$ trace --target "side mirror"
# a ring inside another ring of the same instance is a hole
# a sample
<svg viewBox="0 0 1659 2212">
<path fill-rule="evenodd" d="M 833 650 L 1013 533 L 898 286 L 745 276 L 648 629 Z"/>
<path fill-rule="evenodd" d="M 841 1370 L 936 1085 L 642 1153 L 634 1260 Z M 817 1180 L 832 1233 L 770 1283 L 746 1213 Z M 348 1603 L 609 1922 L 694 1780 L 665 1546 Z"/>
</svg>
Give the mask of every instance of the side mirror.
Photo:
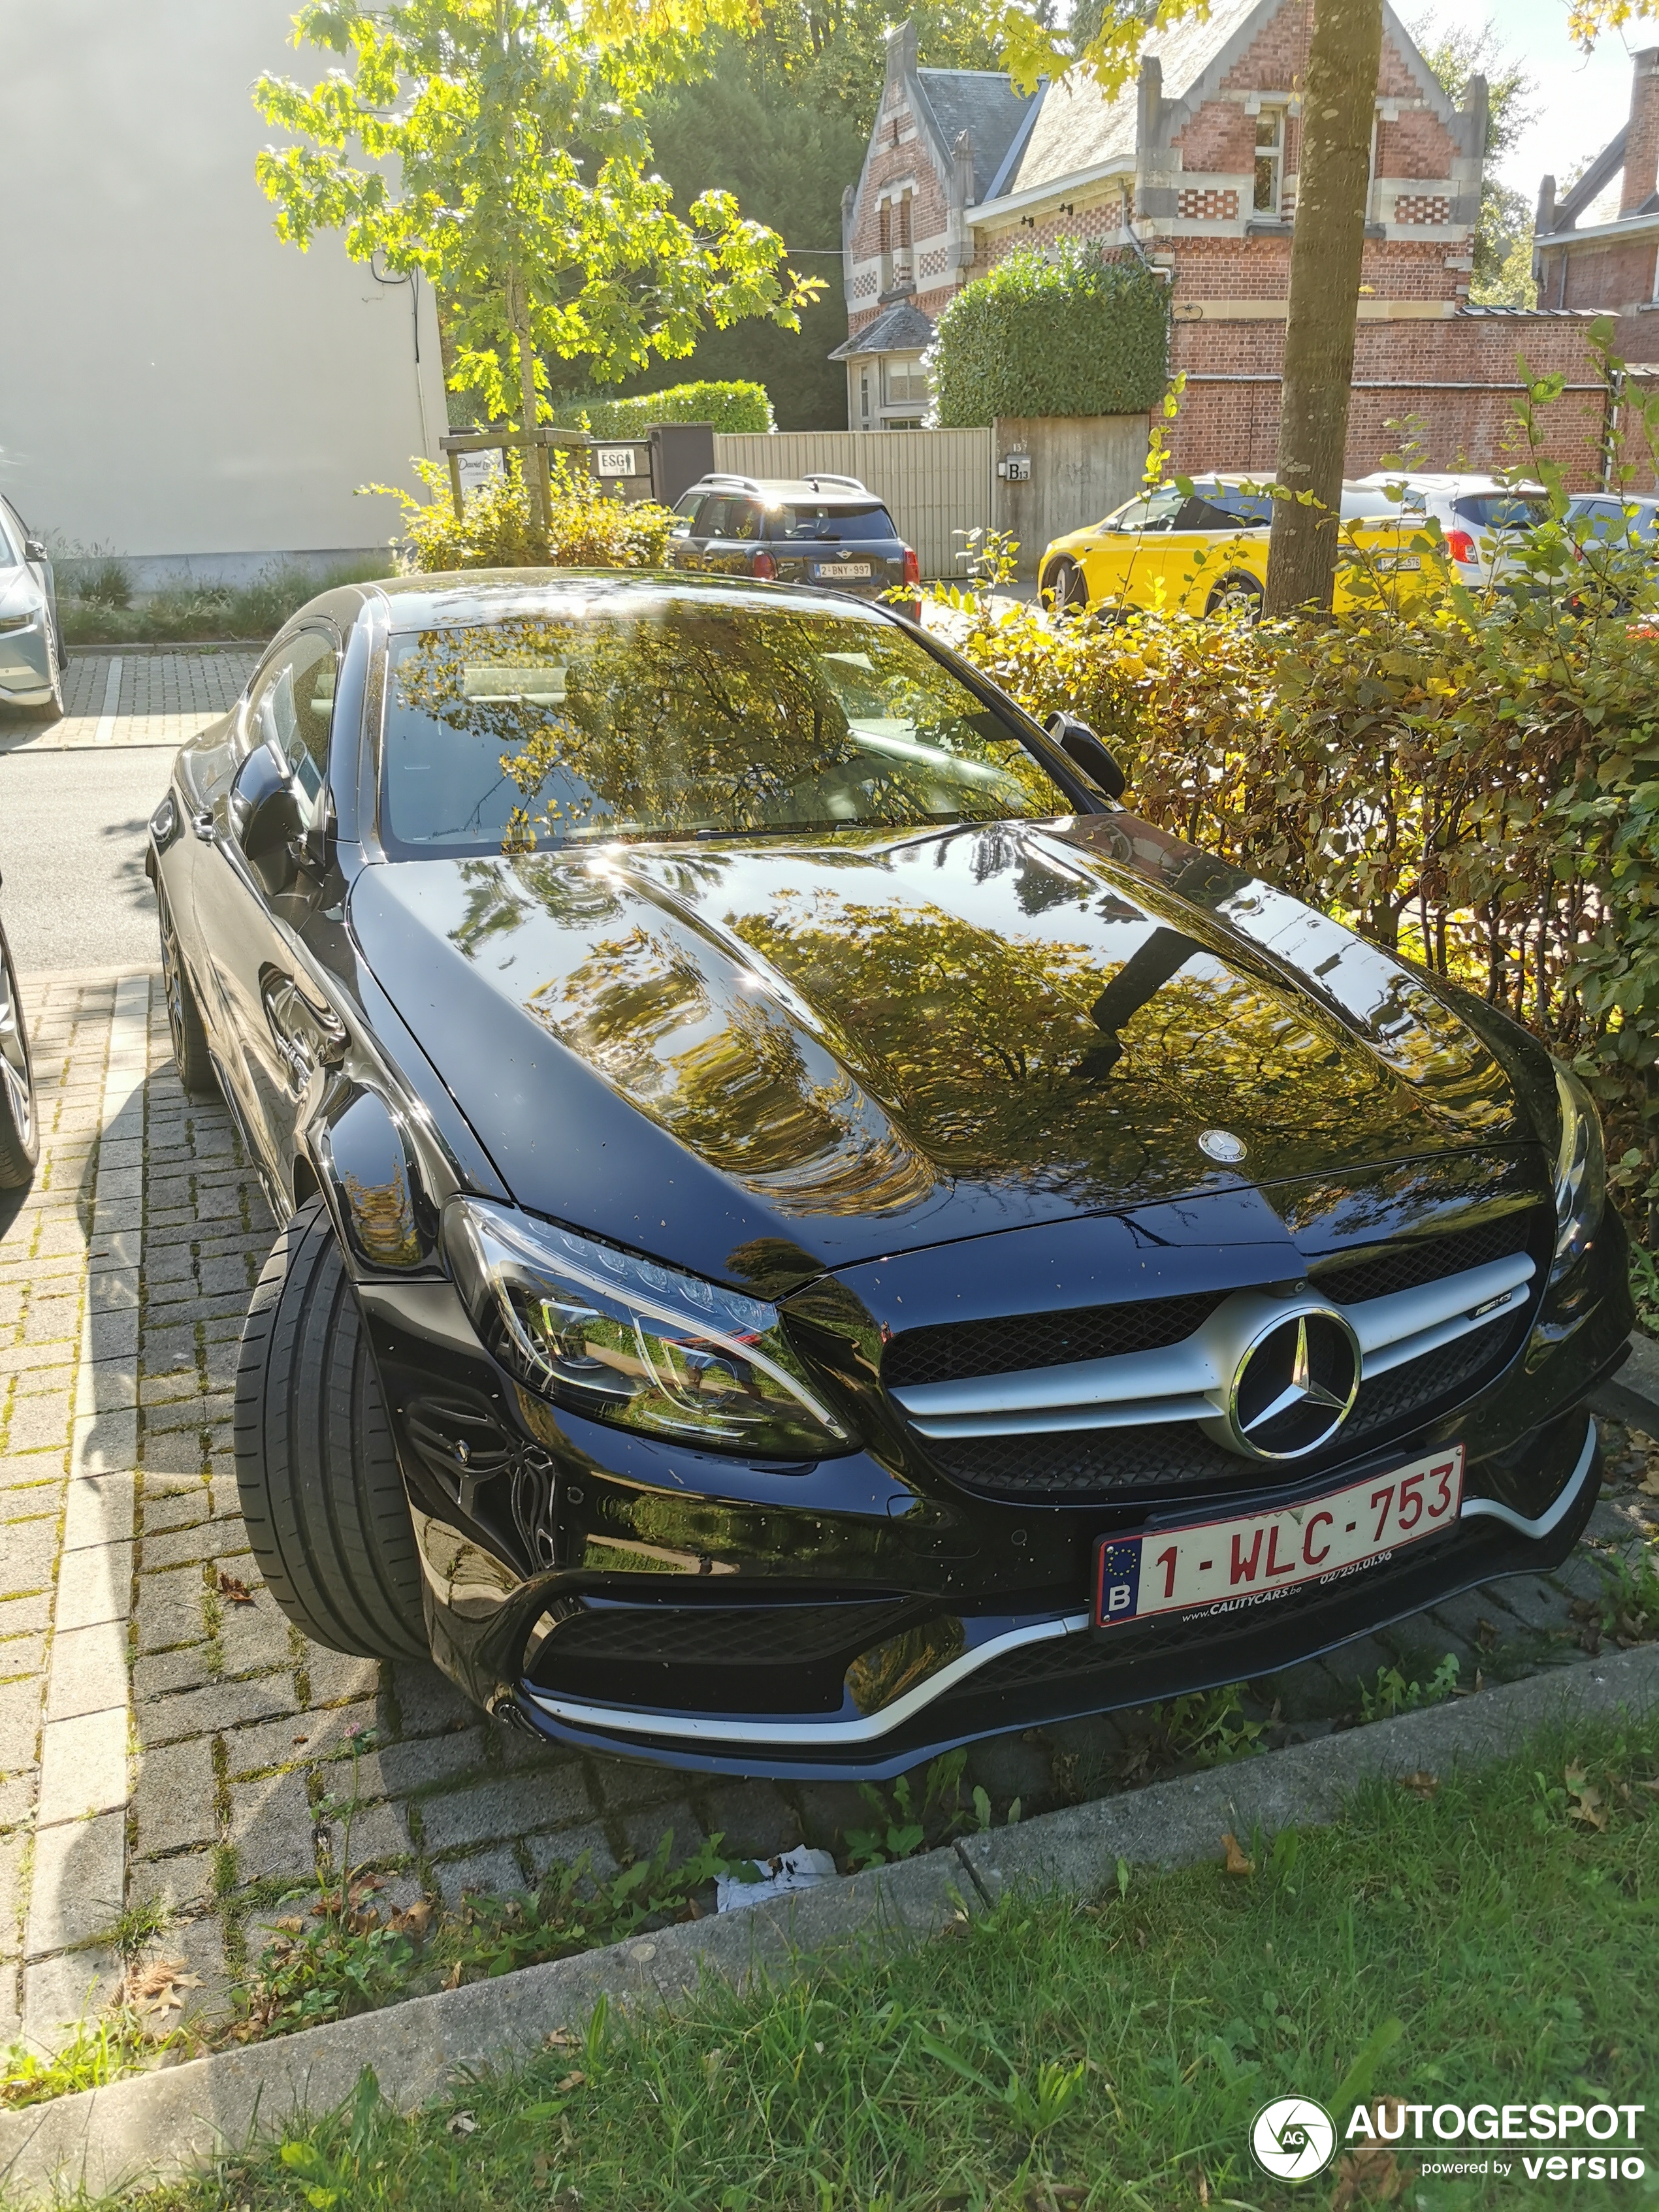
<svg viewBox="0 0 1659 2212">
<path fill-rule="evenodd" d="M 1044 726 L 1048 734 L 1059 744 L 1068 757 L 1114 800 L 1121 799 L 1127 787 L 1127 777 L 1113 755 L 1086 723 L 1076 717 L 1057 710 L 1048 716 Z"/>
<path fill-rule="evenodd" d="M 49 559 L 47 548 L 43 541 L 35 537 L 26 537 L 24 543 L 24 557 L 26 562 L 39 564 L 45 564 Z"/>
<path fill-rule="evenodd" d="M 232 826 L 251 868 L 268 896 L 276 896 L 290 887 L 297 874 L 305 829 L 299 793 L 269 745 L 260 745 L 252 752 L 239 771 L 233 787 L 229 810 Z"/>
</svg>

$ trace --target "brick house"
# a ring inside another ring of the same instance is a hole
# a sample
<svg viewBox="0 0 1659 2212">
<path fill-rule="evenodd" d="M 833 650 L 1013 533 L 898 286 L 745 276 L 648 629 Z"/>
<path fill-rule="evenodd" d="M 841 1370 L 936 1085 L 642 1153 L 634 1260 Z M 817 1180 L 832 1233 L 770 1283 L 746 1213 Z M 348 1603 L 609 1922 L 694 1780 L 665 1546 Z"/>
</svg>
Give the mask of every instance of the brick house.
<svg viewBox="0 0 1659 2212">
<path fill-rule="evenodd" d="M 1209 16 L 1149 34 L 1137 80 L 1111 99 L 1084 79 L 1045 82 L 1023 100 L 998 73 L 919 70 L 913 27 L 890 39 L 882 98 L 860 177 L 843 197 L 843 265 L 849 337 L 834 356 L 848 364 L 850 426 L 874 430 L 921 421 L 921 355 L 945 304 L 960 287 L 1021 244 L 1048 245 L 1067 234 L 1146 261 L 1170 287 L 1173 368 L 1188 378 L 1173 446 L 1176 466 L 1271 468 L 1275 459 L 1291 237 L 1299 171 L 1300 87 L 1311 25 L 1311 0 L 1214 0 Z M 1587 482 L 1597 465 L 1602 388 L 1586 360 L 1583 314 L 1484 310 L 1468 306 L 1486 121 L 1486 86 L 1475 77 L 1463 107 L 1455 106 L 1385 0 L 1348 456 L 1350 471 L 1364 472 L 1401 441 L 1389 422 L 1420 416 L 1428 466 L 1492 466 L 1504 461 L 1520 349 L 1534 374 L 1564 369 L 1571 393 L 1551 427 L 1559 457 Z"/>
<path fill-rule="evenodd" d="M 1659 47 L 1635 53 L 1628 119 L 1572 186 L 1558 198 L 1554 177 L 1543 179 L 1538 206 L 1533 270 L 1541 306 L 1614 313 L 1620 319 L 1617 348 L 1627 359 L 1647 362 L 1659 356 Z"/>
</svg>

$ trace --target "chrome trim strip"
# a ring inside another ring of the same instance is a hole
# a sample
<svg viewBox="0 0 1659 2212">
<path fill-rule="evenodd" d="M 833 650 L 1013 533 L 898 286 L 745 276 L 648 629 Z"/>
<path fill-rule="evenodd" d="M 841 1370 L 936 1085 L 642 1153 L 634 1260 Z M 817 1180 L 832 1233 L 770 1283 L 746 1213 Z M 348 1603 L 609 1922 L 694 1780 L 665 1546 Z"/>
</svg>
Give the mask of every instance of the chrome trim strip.
<svg viewBox="0 0 1659 2212">
<path fill-rule="evenodd" d="M 1091 1618 L 1086 1612 L 1041 1621 L 1007 1632 L 957 1656 L 926 1680 L 873 1715 L 815 1723 L 768 1718 L 727 1719 L 682 1713 L 654 1713 L 635 1707 L 615 1707 L 559 1698 L 527 1688 L 523 1694 L 553 1717 L 577 1725 L 621 1733 L 690 1741 L 731 1742 L 781 1747 L 852 1744 L 871 1741 L 890 1732 L 993 1658 L 1024 1645 L 1088 1630 Z"/>
<path fill-rule="evenodd" d="M 1596 1425 L 1593 1418 L 1589 1420 L 1585 1444 L 1572 1474 L 1557 1500 L 1542 1516 L 1529 1521 L 1498 1501 L 1479 1497 L 1465 1498 L 1460 1510 L 1460 1521 L 1473 1516 L 1493 1516 L 1528 1538 L 1540 1540 L 1553 1532 L 1577 1502 L 1592 1465 L 1598 1437 Z"/>
<path fill-rule="evenodd" d="M 1194 1333 L 1174 1346 L 1048 1367 L 1002 1372 L 890 1390 L 920 1434 L 936 1439 L 1109 1429 L 1172 1421 L 1225 1421 L 1231 1377 L 1252 1334 L 1279 1316 L 1322 1308 L 1350 1323 L 1360 1346 L 1362 1382 L 1388 1372 L 1492 1322 L 1514 1317 L 1516 1297 L 1535 1273 L 1534 1261 L 1523 1253 L 1364 1303 L 1343 1306 L 1316 1295 L 1279 1301 L 1253 1289 L 1233 1293 Z M 1494 1300 L 1504 1300 L 1487 1313 L 1477 1310 Z"/>
</svg>

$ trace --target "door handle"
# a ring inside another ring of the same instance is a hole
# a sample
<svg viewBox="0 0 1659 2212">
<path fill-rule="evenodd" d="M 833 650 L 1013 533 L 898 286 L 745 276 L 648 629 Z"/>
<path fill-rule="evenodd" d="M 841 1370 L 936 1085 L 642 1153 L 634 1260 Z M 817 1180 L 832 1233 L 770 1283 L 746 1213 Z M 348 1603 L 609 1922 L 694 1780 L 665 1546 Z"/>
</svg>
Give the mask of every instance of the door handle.
<svg viewBox="0 0 1659 2212">
<path fill-rule="evenodd" d="M 193 813 L 191 818 L 191 827 L 196 836 L 204 842 L 212 842 L 214 836 L 214 821 L 211 811 L 203 810 Z"/>
<path fill-rule="evenodd" d="M 306 998 L 291 978 L 276 974 L 267 977 L 262 988 L 262 998 L 269 1026 L 297 1096 L 319 1066 L 334 1067 L 343 1060 L 349 1038 L 344 1025 L 328 1006 L 317 1006 Z"/>
</svg>

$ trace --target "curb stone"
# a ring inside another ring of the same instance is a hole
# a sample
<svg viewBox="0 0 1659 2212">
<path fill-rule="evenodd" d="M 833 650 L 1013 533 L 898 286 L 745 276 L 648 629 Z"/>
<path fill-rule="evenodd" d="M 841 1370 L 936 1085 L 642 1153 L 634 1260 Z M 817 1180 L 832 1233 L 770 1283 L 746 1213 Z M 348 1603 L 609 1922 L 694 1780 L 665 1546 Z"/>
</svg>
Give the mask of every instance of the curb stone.
<svg viewBox="0 0 1659 2212">
<path fill-rule="evenodd" d="M 649 2008 L 691 1994 L 707 1972 L 739 1986 L 810 1954 L 922 1941 L 953 1918 L 1021 1884 L 1093 1892 L 1110 1879 L 1118 1860 L 1166 1868 L 1218 1856 L 1221 1833 L 1326 1821 L 1361 1780 L 1487 1764 L 1508 1753 L 1542 1724 L 1659 1706 L 1659 1646 L 1647 1646 L 1216 1770 L 1065 1810 L 736 1914 L 682 1924 L 645 1936 L 0 2116 L 0 2191 L 15 2203 L 41 2203 L 76 2185 L 94 2195 L 174 2177 L 301 2114 L 325 2112 L 348 2098 L 364 2065 L 373 2067 L 386 2098 L 404 2111 L 445 2093 L 458 2077 L 529 2057 L 554 2027 L 579 2028 L 601 1996 L 627 2009 Z"/>
</svg>

